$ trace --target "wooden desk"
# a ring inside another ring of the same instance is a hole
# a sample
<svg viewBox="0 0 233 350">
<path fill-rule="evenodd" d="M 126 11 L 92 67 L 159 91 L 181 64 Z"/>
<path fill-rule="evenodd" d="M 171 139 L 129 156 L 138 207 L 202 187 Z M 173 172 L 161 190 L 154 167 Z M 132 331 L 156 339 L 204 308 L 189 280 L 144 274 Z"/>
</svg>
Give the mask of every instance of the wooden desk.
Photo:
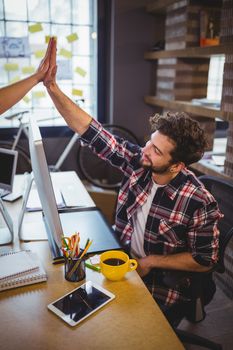
<svg viewBox="0 0 233 350">
<path fill-rule="evenodd" d="M 116 295 L 116 299 L 75 327 L 70 327 L 46 308 L 48 304 L 81 284 L 68 282 L 64 278 L 63 265 L 52 265 L 47 241 L 22 243 L 19 247 L 33 250 L 38 253 L 48 274 L 48 282 L 18 288 L 6 291 L 0 293 L 0 328 L 1 350 L 20 350 L 27 349 L 66 350 L 70 347 L 78 349 L 107 349 L 128 349 L 147 349 L 179 350 L 183 347 L 136 272 L 128 273 L 124 281 L 116 282 L 107 281 L 100 273 L 86 269 L 86 280 L 91 280 L 101 285 Z M 1 247 L 1 251 L 7 247 Z"/>
<path fill-rule="evenodd" d="M 41 283 L 0 292 L 0 350 L 58 350 L 77 349 L 88 350 L 92 349 L 109 350 L 134 350 L 149 349 L 176 350 L 183 349 L 183 347 L 138 275 L 135 271 L 128 273 L 123 281 L 115 282 L 108 281 L 99 273 L 92 270 L 86 269 L 86 279 L 97 283 L 115 294 L 116 298 L 110 303 L 75 327 L 70 327 L 46 308 L 48 304 L 80 285 L 84 281 L 77 283 L 67 282 L 64 277 L 63 265 L 53 265 L 47 241 L 20 242 L 16 239 L 13 246 L 0 246 L 0 253 L 10 249 L 30 249 L 38 254 L 48 274 L 48 281 Z M 12 212 L 17 212 L 18 202 L 7 207 Z"/>
</svg>

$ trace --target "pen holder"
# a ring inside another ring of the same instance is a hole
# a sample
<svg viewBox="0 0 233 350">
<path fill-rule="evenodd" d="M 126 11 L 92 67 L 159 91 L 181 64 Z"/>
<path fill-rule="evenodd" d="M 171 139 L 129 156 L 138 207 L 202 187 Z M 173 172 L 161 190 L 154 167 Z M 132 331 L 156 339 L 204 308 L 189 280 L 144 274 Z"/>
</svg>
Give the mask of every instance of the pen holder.
<svg viewBox="0 0 233 350">
<path fill-rule="evenodd" d="M 86 275 L 85 270 L 85 263 L 84 259 L 82 259 L 75 257 L 74 258 L 68 257 L 69 258 L 65 258 L 64 268 L 65 274 L 65 279 L 68 281 L 72 282 L 76 282 L 80 281 L 84 279 Z"/>
</svg>

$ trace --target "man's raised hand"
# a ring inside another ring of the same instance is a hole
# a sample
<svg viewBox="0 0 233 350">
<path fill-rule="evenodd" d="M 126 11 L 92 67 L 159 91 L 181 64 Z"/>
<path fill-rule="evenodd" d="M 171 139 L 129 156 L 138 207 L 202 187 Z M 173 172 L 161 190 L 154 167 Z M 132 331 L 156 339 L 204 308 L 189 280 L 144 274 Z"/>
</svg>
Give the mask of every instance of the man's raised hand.
<svg viewBox="0 0 233 350">
<path fill-rule="evenodd" d="M 55 38 L 51 38 L 49 44 L 50 46 L 48 54 L 49 58 L 49 67 L 43 79 L 43 83 L 48 89 L 51 85 L 51 84 L 55 83 L 56 79 L 57 66 L 56 63 L 56 49 L 57 51 L 56 44 L 56 40 Z"/>
</svg>

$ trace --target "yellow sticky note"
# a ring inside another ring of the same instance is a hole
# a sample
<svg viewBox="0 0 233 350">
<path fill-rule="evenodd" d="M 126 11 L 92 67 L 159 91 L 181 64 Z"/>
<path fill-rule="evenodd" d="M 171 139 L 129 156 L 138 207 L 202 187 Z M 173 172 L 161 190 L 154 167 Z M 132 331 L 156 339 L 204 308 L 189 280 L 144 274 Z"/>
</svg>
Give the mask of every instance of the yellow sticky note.
<svg viewBox="0 0 233 350">
<path fill-rule="evenodd" d="M 78 40 L 78 36 L 77 33 L 73 33 L 67 36 L 66 37 L 68 42 L 70 43 L 74 41 Z"/>
<path fill-rule="evenodd" d="M 31 74 L 35 72 L 35 67 L 31 66 L 26 66 L 22 67 L 22 73 L 25 74 Z"/>
<path fill-rule="evenodd" d="M 8 63 L 4 64 L 4 69 L 7 71 L 17 71 L 19 69 L 19 65 L 15 63 Z"/>
<path fill-rule="evenodd" d="M 36 58 L 43 58 L 45 54 L 45 50 L 38 50 L 34 52 Z"/>
<path fill-rule="evenodd" d="M 23 97 L 23 101 L 26 103 L 29 103 L 30 101 L 30 99 L 27 95 Z"/>
<path fill-rule="evenodd" d="M 85 77 L 87 72 L 83 69 L 81 67 L 77 67 L 75 70 L 75 72 L 82 76 L 83 77 Z"/>
<path fill-rule="evenodd" d="M 46 93 L 43 91 L 36 91 L 32 92 L 32 94 L 33 98 L 37 99 L 46 97 Z"/>
<path fill-rule="evenodd" d="M 9 83 L 12 84 L 20 80 L 20 76 L 16 76 L 10 80 Z"/>
<path fill-rule="evenodd" d="M 71 51 L 69 51 L 63 48 L 61 48 L 59 54 L 60 55 L 65 57 L 66 58 L 70 58 L 68 59 L 72 58 L 72 54 Z"/>
<path fill-rule="evenodd" d="M 79 96 L 83 96 L 83 91 L 78 89 L 74 89 L 73 87 L 72 91 L 72 95 Z"/>
<path fill-rule="evenodd" d="M 30 25 L 29 24 L 28 29 L 30 33 L 35 33 L 43 30 L 43 28 L 41 24 L 42 23 L 35 23 L 37 24 Z"/>
<path fill-rule="evenodd" d="M 45 38 L 45 43 L 48 43 L 51 37 L 52 39 L 52 37 L 55 38 L 56 42 L 57 40 L 57 36 L 52 36 L 46 35 Z"/>
</svg>

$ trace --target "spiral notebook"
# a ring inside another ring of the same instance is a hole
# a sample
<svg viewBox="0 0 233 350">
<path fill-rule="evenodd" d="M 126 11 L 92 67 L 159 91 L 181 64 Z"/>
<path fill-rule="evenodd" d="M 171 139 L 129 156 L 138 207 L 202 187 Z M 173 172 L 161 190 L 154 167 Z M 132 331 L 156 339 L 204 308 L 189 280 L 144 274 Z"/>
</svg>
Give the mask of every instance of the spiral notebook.
<svg viewBox="0 0 233 350">
<path fill-rule="evenodd" d="M 0 256 L 0 282 L 7 279 L 18 276 L 22 273 L 29 272 L 38 269 L 38 265 L 37 261 L 33 260 L 30 255 L 30 251 L 19 251 L 17 252 L 12 252 L 1 255 Z"/>
<path fill-rule="evenodd" d="M 0 265 L 1 267 L 1 276 L 4 276 L 4 278 L 0 279 L 0 291 L 19 287 L 36 283 L 42 282 L 47 280 L 47 276 L 41 263 L 36 253 L 33 253 L 29 251 L 21 251 L 23 252 L 11 253 L 6 254 L 0 256 L 0 264 L 2 261 L 10 263 L 18 261 L 22 265 L 19 265 L 17 269 L 15 269 L 12 274 L 12 269 L 4 265 Z M 26 259 L 22 264 L 22 258 L 26 258 Z M 5 270 L 3 274 L 4 266 L 5 266 Z M 22 271 L 23 266 L 24 266 L 24 270 Z M 20 254 L 24 252 L 26 254 Z M 7 277 L 5 276 L 7 271 Z M 8 259 L 5 258 L 8 257 Z M 26 263 L 27 260 L 27 266 Z"/>
</svg>

